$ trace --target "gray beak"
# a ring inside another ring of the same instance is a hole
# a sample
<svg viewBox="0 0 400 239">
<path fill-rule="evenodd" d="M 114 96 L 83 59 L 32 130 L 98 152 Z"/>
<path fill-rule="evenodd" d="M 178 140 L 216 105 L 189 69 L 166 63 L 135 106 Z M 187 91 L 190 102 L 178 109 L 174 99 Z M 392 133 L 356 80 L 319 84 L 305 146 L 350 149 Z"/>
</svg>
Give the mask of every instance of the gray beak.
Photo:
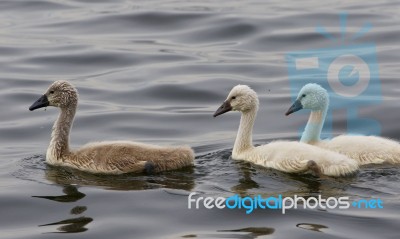
<svg viewBox="0 0 400 239">
<path fill-rule="evenodd" d="M 287 116 L 293 113 L 302 109 L 303 109 L 303 107 L 301 101 L 298 99 L 297 99 L 288 110 L 285 114 Z"/>
<path fill-rule="evenodd" d="M 232 106 L 231 106 L 229 101 L 224 101 L 224 102 L 217 110 L 214 114 L 213 117 L 215 117 L 219 115 L 223 114 L 232 110 Z"/>
<path fill-rule="evenodd" d="M 45 95 L 43 95 L 29 107 L 29 110 L 32 111 L 36 109 L 45 107 L 49 106 L 49 102 L 47 96 Z"/>
</svg>

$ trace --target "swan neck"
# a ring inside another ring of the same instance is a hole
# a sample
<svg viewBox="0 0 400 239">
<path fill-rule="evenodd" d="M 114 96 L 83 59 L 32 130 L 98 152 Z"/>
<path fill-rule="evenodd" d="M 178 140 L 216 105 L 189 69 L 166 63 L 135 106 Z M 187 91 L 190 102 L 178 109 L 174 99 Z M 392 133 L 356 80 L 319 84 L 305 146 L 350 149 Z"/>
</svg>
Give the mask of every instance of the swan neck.
<svg viewBox="0 0 400 239">
<path fill-rule="evenodd" d="M 301 142 L 309 143 L 313 143 L 317 142 L 321 140 L 320 137 L 327 112 L 327 107 L 323 108 L 325 109 L 319 110 L 315 110 L 311 111 L 307 124 L 301 138 Z"/>
<path fill-rule="evenodd" d="M 237 135 L 234 146 L 233 151 L 236 154 L 240 154 L 240 153 L 249 149 L 253 147 L 252 138 L 252 133 L 255 120 L 257 113 L 257 109 L 253 109 L 245 112 L 242 112 L 239 129 Z"/>
<path fill-rule="evenodd" d="M 76 106 L 68 108 L 61 108 L 60 113 L 58 117 L 53 126 L 52 131 L 50 144 L 47 153 L 47 158 L 54 160 L 59 160 L 63 158 L 63 156 L 70 154 L 69 141 L 70 129 L 71 129 L 76 111 Z"/>
</svg>

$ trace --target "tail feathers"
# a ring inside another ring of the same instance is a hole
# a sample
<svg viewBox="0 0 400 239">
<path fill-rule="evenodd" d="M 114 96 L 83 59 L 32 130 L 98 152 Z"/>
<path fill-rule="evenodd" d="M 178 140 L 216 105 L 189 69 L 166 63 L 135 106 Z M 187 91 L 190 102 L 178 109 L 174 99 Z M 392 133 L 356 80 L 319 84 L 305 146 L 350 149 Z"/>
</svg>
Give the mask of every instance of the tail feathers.
<svg viewBox="0 0 400 239">
<path fill-rule="evenodd" d="M 400 164 L 400 146 L 399 142 L 393 140 L 380 137 L 372 136 L 340 136 L 327 143 L 322 143 L 321 146 L 326 149 L 342 154 L 357 161 L 359 165 L 378 164 Z"/>
<path fill-rule="evenodd" d="M 307 162 L 307 168 L 313 172 L 316 176 L 321 177 L 322 175 L 321 169 L 320 168 L 316 163 L 314 160 L 311 160 Z"/>
<path fill-rule="evenodd" d="M 320 167 L 322 174 L 329 176 L 337 177 L 340 176 L 346 176 L 351 175 L 358 171 L 359 169 L 359 164 L 354 160 L 346 157 L 346 160 L 343 161 L 337 164 L 332 164 Z"/>
<path fill-rule="evenodd" d="M 383 150 L 375 152 L 365 152 L 360 154 L 354 155 L 346 155 L 351 158 L 357 159 L 360 165 L 377 164 L 386 164 L 384 163 L 393 164 L 400 164 L 400 145 L 399 148 L 396 148 L 387 150 Z"/>
<path fill-rule="evenodd" d="M 388 160 L 388 163 L 395 164 L 400 164 L 400 145 L 396 147 L 395 146 L 394 153 L 392 154 L 392 158 L 391 156 L 390 160 Z"/>
<path fill-rule="evenodd" d="M 180 147 L 174 148 L 169 152 L 159 159 L 158 160 L 148 161 L 147 166 L 146 173 L 148 169 L 152 169 L 149 171 L 154 172 L 160 172 L 165 171 L 174 170 L 186 167 L 191 166 L 194 164 L 194 152 L 190 147 L 186 146 L 182 146 Z"/>
<path fill-rule="evenodd" d="M 316 165 L 318 166 L 320 171 L 323 175 L 336 177 L 345 176 L 353 174 L 358 171 L 359 167 L 359 163 L 357 161 L 346 156 L 335 152 L 326 151 L 321 155 L 311 160 L 311 161 L 315 161 Z"/>
</svg>

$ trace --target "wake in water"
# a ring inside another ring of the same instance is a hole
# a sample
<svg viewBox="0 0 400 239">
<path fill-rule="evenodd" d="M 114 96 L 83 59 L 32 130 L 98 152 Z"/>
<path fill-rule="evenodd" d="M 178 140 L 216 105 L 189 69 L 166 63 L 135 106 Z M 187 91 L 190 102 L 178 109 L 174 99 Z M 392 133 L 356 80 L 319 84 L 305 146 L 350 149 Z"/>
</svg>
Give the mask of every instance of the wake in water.
<svg viewBox="0 0 400 239">
<path fill-rule="evenodd" d="M 65 167 L 57 167 L 46 164 L 44 155 L 38 155 L 23 159 L 20 161 L 18 170 L 17 170 L 11 174 L 17 178 L 45 184 L 68 185 L 91 186 L 97 186 L 112 190 L 142 190 L 160 188 L 167 188 L 187 190 L 191 190 L 194 186 L 193 169 L 189 168 L 185 169 L 151 175 L 141 174 L 103 175 L 86 173 L 81 171 Z"/>
<path fill-rule="evenodd" d="M 143 190 L 161 188 L 176 190 L 194 191 L 208 195 L 221 196 L 229 196 L 233 194 L 238 194 L 243 196 L 260 194 L 265 196 L 278 194 L 287 195 L 311 196 L 321 194 L 326 197 L 331 196 L 352 195 L 356 197 L 368 197 L 372 195 L 390 199 L 395 198 L 400 187 L 398 183 L 400 176 L 397 168 L 385 166 L 375 166 L 364 170 L 352 177 L 336 179 L 332 178 L 317 178 L 311 175 L 288 174 L 272 169 L 268 169 L 242 161 L 233 160 L 231 156 L 232 148 L 212 151 L 204 154 L 197 155 L 195 161 L 195 167 L 174 171 L 148 175 L 144 174 L 138 175 L 134 174 L 114 175 L 96 175 L 65 167 L 56 167 L 45 164 L 45 155 L 36 155 L 20 160 L 17 170 L 11 174 L 15 177 L 24 180 L 33 181 L 44 184 L 92 186 L 113 190 Z M 212 148 L 214 147 L 205 145 L 200 148 Z"/>
</svg>

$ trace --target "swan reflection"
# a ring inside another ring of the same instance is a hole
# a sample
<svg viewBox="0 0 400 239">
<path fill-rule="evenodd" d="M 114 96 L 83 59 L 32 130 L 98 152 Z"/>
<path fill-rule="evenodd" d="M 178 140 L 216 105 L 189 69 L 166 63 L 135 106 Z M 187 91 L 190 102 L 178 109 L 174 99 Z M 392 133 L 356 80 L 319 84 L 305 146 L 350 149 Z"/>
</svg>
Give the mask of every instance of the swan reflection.
<svg viewBox="0 0 400 239">
<path fill-rule="evenodd" d="M 274 228 L 264 227 L 249 227 L 245 228 L 228 230 L 217 230 L 217 232 L 205 233 L 199 233 L 189 234 L 181 236 L 181 238 L 227 238 L 248 239 L 255 239 L 260 237 L 263 236 L 263 237 L 269 235 L 273 234 L 276 230 Z"/>
<path fill-rule="evenodd" d="M 327 229 L 328 227 L 324 225 L 319 224 L 305 223 L 300 223 L 296 225 L 296 227 L 308 230 L 319 232 L 323 232 L 322 229 Z"/>
<path fill-rule="evenodd" d="M 45 224 L 39 225 L 39 227 L 53 226 L 57 226 L 58 233 L 74 233 L 83 232 L 89 230 L 85 226 L 94 220 L 90 217 L 84 216 L 80 214 L 82 214 L 87 210 L 87 206 L 75 206 L 70 210 L 70 214 L 74 216 L 75 215 L 81 215 L 80 217 L 74 217 L 59 221 Z M 84 193 L 78 191 L 77 187 L 73 185 L 65 185 L 63 188 L 63 195 L 53 196 L 33 196 L 31 197 L 44 199 L 62 203 L 72 203 L 77 202 L 86 196 Z"/>
<path fill-rule="evenodd" d="M 160 188 L 164 188 L 179 189 L 189 191 L 193 189 L 195 185 L 194 177 L 192 168 L 186 168 L 184 169 L 166 172 L 151 175 L 141 174 L 142 175 L 134 174 L 110 175 L 92 174 L 69 168 L 63 167 L 58 167 L 47 165 L 45 172 L 45 177 L 47 180 L 59 185 L 68 185 L 97 186 L 112 190 L 142 190 Z"/>
</svg>

